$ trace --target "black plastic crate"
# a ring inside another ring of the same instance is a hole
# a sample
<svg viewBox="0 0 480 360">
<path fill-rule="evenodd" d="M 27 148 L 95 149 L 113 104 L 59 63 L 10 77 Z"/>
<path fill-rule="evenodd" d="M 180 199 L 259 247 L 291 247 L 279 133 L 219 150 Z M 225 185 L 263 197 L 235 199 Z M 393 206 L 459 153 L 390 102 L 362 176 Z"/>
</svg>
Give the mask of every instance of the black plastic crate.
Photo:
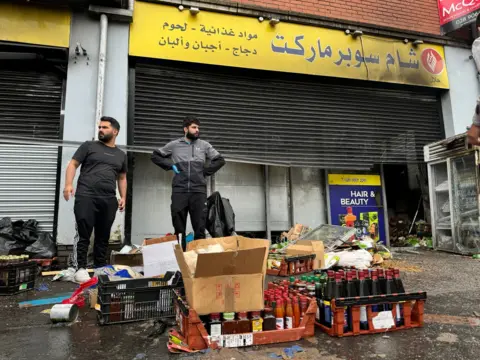
<svg viewBox="0 0 480 360">
<path fill-rule="evenodd" d="M 34 288 L 37 271 L 37 264 L 34 262 L 21 262 L 21 263 L 5 265 L 0 265 L 0 295 L 12 295 L 31 290 Z"/>
<path fill-rule="evenodd" d="M 103 275 L 98 277 L 98 321 L 100 325 L 125 323 L 144 320 L 174 317 L 175 313 L 173 300 L 175 295 L 172 290 L 183 286 L 183 283 L 180 272 L 174 273 L 169 271 L 164 278 L 151 278 L 129 279 L 117 281 L 110 281 L 108 276 Z M 173 278 L 172 285 L 167 284 Z"/>
</svg>

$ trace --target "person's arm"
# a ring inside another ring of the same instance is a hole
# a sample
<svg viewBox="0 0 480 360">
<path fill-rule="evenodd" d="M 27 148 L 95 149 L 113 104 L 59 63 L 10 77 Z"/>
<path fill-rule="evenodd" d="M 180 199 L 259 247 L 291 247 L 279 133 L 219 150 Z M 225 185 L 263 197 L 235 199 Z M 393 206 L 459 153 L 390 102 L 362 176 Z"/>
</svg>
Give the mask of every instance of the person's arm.
<svg viewBox="0 0 480 360">
<path fill-rule="evenodd" d="M 214 149 L 212 145 L 208 143 L 206 151 L 206 156 L 210 161 L 210 162 L 209 166 L 204 169 L 204 175 L 206 176 L 210 176 L 214 174 L 226 164 L 225 160 L 221 154 L 215 149 Z"/>
<path fill-rule="evenodd" d="M 76 173 L 76 171 L 80 165 L 84 161 L 88 154 L 89 148 L 89 143 L 85 142 L 79 147 L 73 156 L 67 167 L 65 177 L 65 185 L 63 193 L 65 201 L 69 201 L 70 197 L 74 195 L 73 183 Z"/>
<path fill-rule="evenodd" d="M 127 155 L 125 155 L 123 164 L 122 165 L 122 169 L 121 169 L 117 180 L 119 193 L 120 193 L 119 208 L 120 211 L 124 211 L 126 203 L 127 187 Z"/>
<path fill-rule="evenodd" d="M 480 140 L 479 142 L 480 134 L 480 102 L 477 102 L 477 103 L 474 116 L 473 115 L 472 125 L 468 131 L 467 134 L 467 139 L 469 143 L 469 144 L 476 145 L 480 145 Z"/>
<path fill-rule="evenodd" d="M 151 156 L 151 161 L 156 165 L 167 171 L 172 170 L 174 165 L 172 162 L 171 158 L 173 149 L 173 142 L 170 142 L 163 147 L 159 149 L 154 150 Z"/>
</svg>

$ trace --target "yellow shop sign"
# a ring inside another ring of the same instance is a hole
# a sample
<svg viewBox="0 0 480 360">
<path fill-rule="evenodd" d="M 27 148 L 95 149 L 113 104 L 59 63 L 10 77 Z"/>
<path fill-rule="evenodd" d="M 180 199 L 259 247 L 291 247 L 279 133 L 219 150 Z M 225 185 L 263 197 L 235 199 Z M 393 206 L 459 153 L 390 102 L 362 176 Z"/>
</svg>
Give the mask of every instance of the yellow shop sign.
<svg viewBox="0 0 480 360">
<path fill-rule="evenodd" d="M 0 3 L 0 41 L 5 41 L 67 48 L 69 44 L 71 15 L 69 11 L 65 9 L 60 9 L 56 10 L 36 7 L 31 5 L 21 5 L 5 3 Z"/>
<path fill-rule="evenodd" d="M 131 25 L 129 54 L 133 56 L 164 59 L 265 70 L 357 79 L 445 88 L 449 87 L 443 47 L 434 45 L 423 44 L 415 47 L 402 41 L 365 35 L 355 38 L 341 31 L 282 22 L 272 27 L 268 21 L 261 22 L 257 19 L 232 15 L 203 11 L 194 16 L 188 11 L 179 11 L 176 7 L 140 2 L 136 2 L 133 25 Z"/>
</svg>

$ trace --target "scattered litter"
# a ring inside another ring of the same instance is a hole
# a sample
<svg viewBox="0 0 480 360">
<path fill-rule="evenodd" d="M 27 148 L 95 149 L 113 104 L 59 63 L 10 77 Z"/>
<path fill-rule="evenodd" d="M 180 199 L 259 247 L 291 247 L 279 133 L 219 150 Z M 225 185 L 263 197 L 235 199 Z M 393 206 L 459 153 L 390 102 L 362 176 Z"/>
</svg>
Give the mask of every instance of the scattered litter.
<svg viewBox="0 0 480 360">
<path fill-rule="evenodd" d="M 70 323 L 75 321 L 78 317 L 79 310 L 77 304 L 56 304 L 51 308 L 50 317 L 51 321 L 54 323 L 66 322 Z"/>
<path fill-rule="evenodd" d="M 269 354 L 269 358 L 276 359 L 293 359 L 296 353 L 303 352 L 304 352 L 303 348 L 297 345 L 296 345 L 289 348 L 284 348 L 282 354 L 271 353 Z"/>
<path fill-rule="evenodd" d="M 83 307 L 85 304 L 85 299 L 83 295 L 84 291 L 88 289 L 97 285 L 98 280 L 99 279 L 95 277 L 80 285 L 78 289 L 73 293 L 71 297 L 62 301 L 62 304 L 74 304 L 78 306 L 79 307 Z"/>
<path fill-rule="evenodd" d="M 48 291 L 50 290 L 49 286 L 45 283 L 43 283 L 34 290 L 42 292 L 44 291 Z"/>
<path fill-rule="evenodd" d="M 51 309 L 46 309 L 40 312 L 43 314 L 50 314 L 51 313 Z"/>
<path fill-rule="evenodd" d="M 33 300 L 25 301 L 19 303 L 19 308 L 26 308 L 38 306 L 51 305 L 58 304 L 65 300 L 70 298 L 73 294 L 72 292 L 70 295 L 55 297 L 45 298 Z"/>
<path fill-rule="evenodd" d="M 479 317 L 480 317 L 480 313 L 475 311 L 473 312 L 474 316 Z"/>
<path fill-rule="evenodd" d="M 140 353 L 136 355 L 134 359 L 133 357 L 133 360 L 147 360 L 147 355 L 144 353 Z"/>
<path fill-rule="evenodd" d="M 395 260 L 386 260 L 379 266 L 385 269 L 392 268 L 396 268 L 400 270 L 401 271 L 419 273 L 424 271 L 421 267 L 413 265 L 410 264 L 405 261 Z"/>
</svg>

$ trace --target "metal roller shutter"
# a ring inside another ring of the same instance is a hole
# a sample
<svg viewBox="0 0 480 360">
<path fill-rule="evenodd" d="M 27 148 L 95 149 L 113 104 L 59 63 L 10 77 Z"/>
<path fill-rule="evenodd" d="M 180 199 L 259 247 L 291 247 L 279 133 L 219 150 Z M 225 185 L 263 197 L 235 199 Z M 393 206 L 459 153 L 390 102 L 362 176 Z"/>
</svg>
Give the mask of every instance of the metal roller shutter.
<svg viewBox="0 0 480 360">
<path fill-rule="evenodd" d="M 53 147 L 32 146 L 5 144 L 0 142 L 0 218 L 10 217 L 14 220 L 36 219 L 40 224 L 41 229 L 47 231 L 53 231 L 55 208 L 57 173 L 58 149 Z M 0 73 L 0 126 L 2 134 L 26 137 L 38 137 L 56 139 L 60 139 L 60 114 L 62 90 L 62 79 L 55 75 L 32 71 L 15 71 L 3 69 Z"/>
<path fill-rule="evenodd" d="M 361 87 L 322 83 L 322 78 L 313 77 L 309 80 L 296 80 L 289 76 L 264 72 L 258 76 L 227 74 L 224 69 L 220 71 L 199 70 L 141 63 L 136 66 L 135 92 L 134 146 L 158 146 L 180 136 L 182 116 L 195 113 L 202 121 L 202 136 L 209 141 L 228 158 L 257 163 L 325 168 L 360 169 L 370 168 L 376 163 L 410 163 L 423 161 L 423 145 L 442 138 L 439 101 L 436 95 L 419 92 L 368 87 L 368 83 Z"/>
</svg>

